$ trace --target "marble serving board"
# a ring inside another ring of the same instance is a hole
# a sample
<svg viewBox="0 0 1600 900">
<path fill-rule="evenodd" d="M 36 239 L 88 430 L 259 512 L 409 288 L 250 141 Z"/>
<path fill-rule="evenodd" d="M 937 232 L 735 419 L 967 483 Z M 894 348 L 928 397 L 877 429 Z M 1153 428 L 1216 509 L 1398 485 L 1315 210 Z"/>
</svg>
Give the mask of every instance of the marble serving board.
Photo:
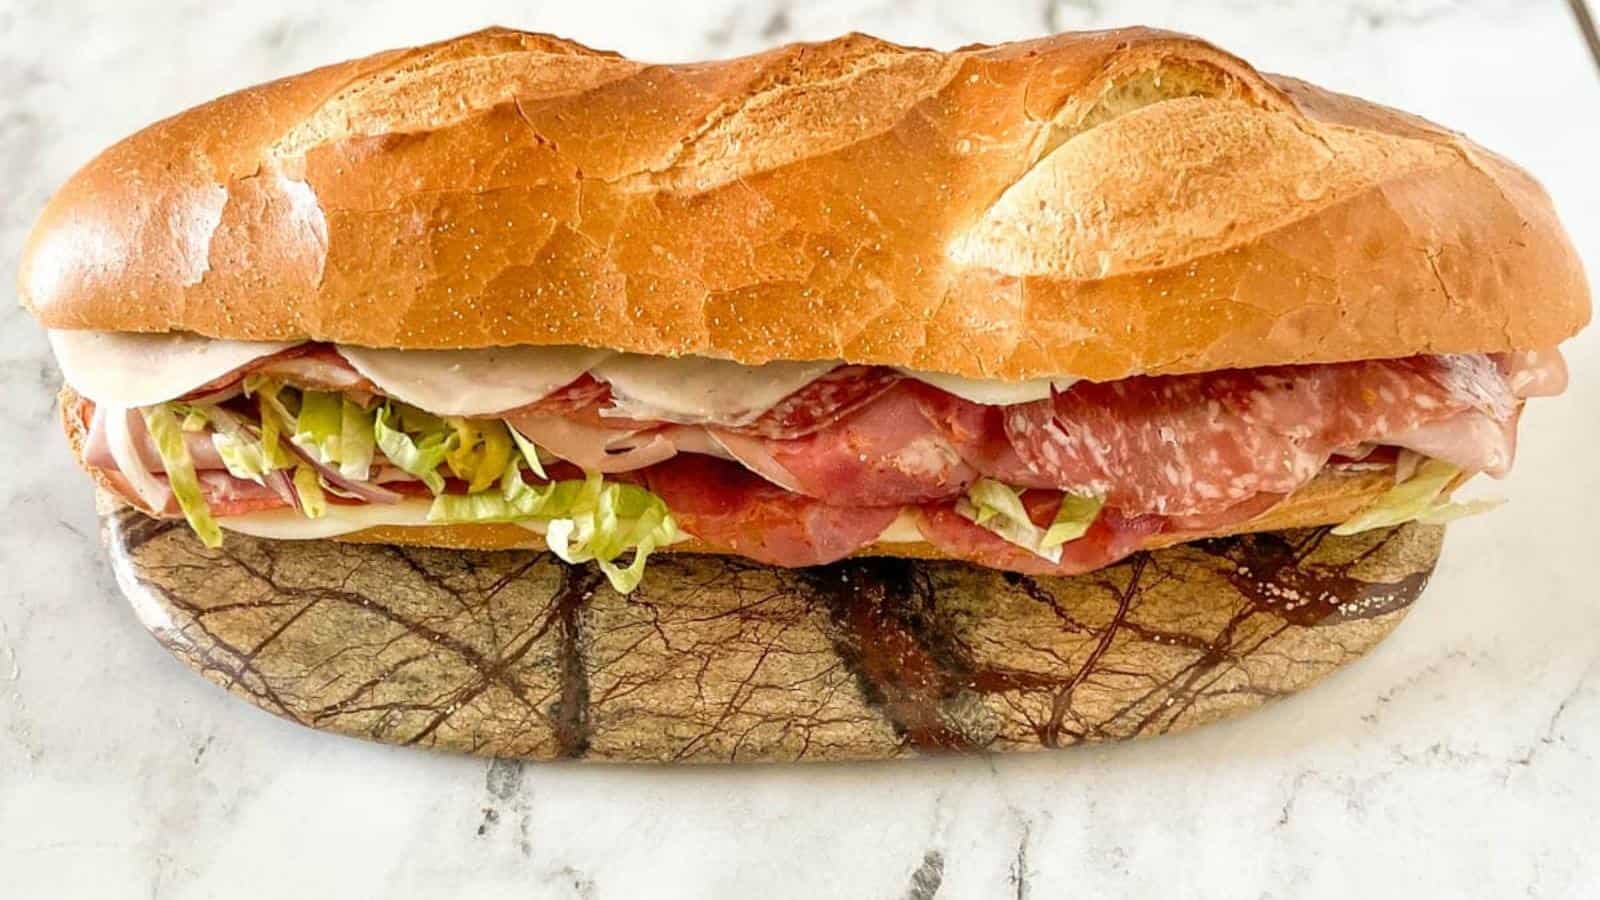
<svg viewBox="0 0 1600 900">
<path fill-rule="evenodd" d="M 1025 751 L 1179 731 L 1246 710 L 1301 689 L 1363 654 L 1395 628 L 1426 583 L 1442 546 L 1442 528 L 1412 525 L 1345 538 L 1317 529 L 1234 537 L 1143 553 L 1103 571 L 1070 578 L 1020 576 L 949 562 L 862 558 L 799 571 L 710 556 L 662 556 L 633 595 L 616 594 L 592 566 L 571 566 L 542 551 L 463 552 L 366 544 L 277 541 L 229 535 L 222 549 L 206 550 L 181 522 L 153 520 L 124 507 L 103 520 L 118 582 L 145 627 L 177 658 L 239 698 L 302 725 L 391 743 L 500 757 L 644 762 L 750 762 L 891 758 L 932 753 Z"/>
</svg>

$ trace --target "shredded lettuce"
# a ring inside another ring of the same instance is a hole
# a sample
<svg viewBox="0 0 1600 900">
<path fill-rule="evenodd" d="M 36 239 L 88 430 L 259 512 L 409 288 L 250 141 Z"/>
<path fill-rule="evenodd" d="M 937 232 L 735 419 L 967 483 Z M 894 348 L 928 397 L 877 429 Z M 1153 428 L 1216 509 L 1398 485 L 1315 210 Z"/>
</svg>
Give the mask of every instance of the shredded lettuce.
<svg viewBox="0 0 1600 900">
<path fill-rule="evenodd" d="M 325 516 L 327 508 L 326 497 L 317 472 L 312 466 L 302 463 L 295 468 L 293 483 L 300 502 L 301 511 L 307 518 L 316 519 Z"/>
<path fill-rule="evenodd" d="M 543 521 L 547 545 L 558 557 L 570 563 L 595 561 L 617 592 L 626 593 L 638 587 L 648 556 L 656 549 L 679 539 L 680 533 L 662 498 L 637 485 L 604 481 L 598 473 L 590 473 L 583 481 L 567 480 L 532 486 L 522 480 L 519 461 L 511 460 L 503 470 L 500 492 L 437 496 L 427 516 L 432 523 Z M 616 561 L 630 550 L 635 555 L 625 566 Z"/>
<path fill-rule="evenodd" d="M 1020 521 L 1032 527 L 1031 521 L 1021 500 L 1020 493 L 1015 489 L 991 478 L 979 478 L 970 485 L 966 496 L 976 510 L 974 521 L 986 527 L 997 518 Z"/>
<path fill-rule="evenodd" d="M 210 439 L 226 469 L 233 477 L 265 484 L 265 476 L 277 468 L 269 458 L 270 454 L 262 441 L 249 431 L 236 415 L 212 406 L 175 403 L 169 404 L 175 413 L 182 413 L 184 431 L 199 432 L 209 425 L 212 430 Z M 190 427 L 193 422 L 198 422 L 200 427 Z"/>
<path fill-rule="evenodd" d="M 483 491 L 495 484 L 511 461 L 516 450 L 506 426 L 498 420 L 471 419 L 459 417 L 450 417 L 444 420 L 454 431 L 456 438 L 455 445 L 445 456 L 446 465 L 456 477 L 468 482 L 468 493 Z"/>
<path fill-rule="evenodd" d="M 539 458 L 538 449 L 534 443 L 525 437 L 507 422 L 506 428 L 531 470 L 542 479 L 549 479 L 545 471 Z"/>
<path fill-rule="evenodd" d="M 966 496 L 956 503 L 956 512 L 1005 540 L 1052 562 L 1060 562 L 1062 545 L 1083 535 L 1093 523 L 1102 505 L 1100 498 L 1066 494 L 1051 525 L 1047 529 L 1037 526 L 1028 514 L 1019 490 L 993 479 L 979 478 L 970 485 Z"/>
<path fill-rule="evenodd" d="M 265 484 L 265 476 L 276 468 L 268 459 L 264 445 L 241 430 L 229 432 L 214 430 L 211 436 L 211 440 L 228 472 L 234 477 Z"/>
<path fill-rule="evenodd" d="M 375 425 L 376 411 L 367 409 L 348 397 L 343 397 L 341 408 L 341 431 L 339 441 L 339 470 L 343 477 L 358 481 L 368 481 L 375 452 Z"/>
<path fill-rule="evenodd" d="M 162 404 L 141 410 L 146 425 L 153 439 L 166 471 L 170 487 L 188 523 L 207 547 L 219 547 L 222 542 L 221 530 L 206 504 L 202 488 L 186 445 L 183 428 L 169 404 Z"/>
<path fill-rule="evenodd" d="M 300 407 L 292 442 L 324 464 L 329 465 L 337 464 L 341 457 L 341 440 L 343 431 L 342 397 L 337 393 L 308 390 L 301 392 Z"/>
<path fill-rule="evenodd" d="M 295 434 L 297 428 L 294 415 L 279 396 L 282 385 L 278 382 L 252 375 L 246 377 L 244 386 L 246 395 L 256 395 L 261 423 L 261 441 L 267 461 L 274 469 L 293 467 L 296 463 L 295 457 L 282 445 L 281 438 Z"/>
<path fill-rule="evenodd" d="M 1094 523 L 1104 504 L 1103 499 L 1097 496 L 1066 493 L 1051 524 L 1045 533 L 1042 543 L 1044 547 L 1057 547 L 1083 536 Z"/>
<path fill-rule="evenodd" d="M 445 488 L 444 480 L 438 471 L 458 439 L 454 431 L 447 428 L 442 420 L 402 404 L 385 404 L 377 409 L 374 421 L 375 442 L 390 462 L 423 481 L 434 494 L 441 494 Z M 396 420 L 397 428 L 390 424 L 391 416 Z"/>
<path fill-rule="evenodd" d="M 1332 529 L 1334 534 L 1349 535 L 1373 529 L 1392 526 L 1415 520 L 1428 524 L 1437 524 L 1497 507 L 1504 501 L 1483 500 L 1460 502 L 1451 502 L 1441 497 L 1444 490 L 1461 472 L 1461 468 L 1441 460 L 1425 458 L 1418 464 L 1410 477 L 1392 487 L 1356 516 Z"/>
</svg>

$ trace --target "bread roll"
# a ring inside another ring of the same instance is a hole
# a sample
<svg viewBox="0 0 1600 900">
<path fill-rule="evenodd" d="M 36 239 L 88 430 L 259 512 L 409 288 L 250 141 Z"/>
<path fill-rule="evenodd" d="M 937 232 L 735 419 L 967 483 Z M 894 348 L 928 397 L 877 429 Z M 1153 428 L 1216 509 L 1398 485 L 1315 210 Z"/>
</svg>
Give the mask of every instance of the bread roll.
<svg viewBox="0 0 1600 900">
<path fill-rule="evenodd" d="M 1005 380 L 1069 375 L 1091 379 L 1444 352 L 1487 352 L 1551 347 L 1588 321 L 1588 293 L 1579 263 L 1542 189 L 1523 171 L 1460 136 L 1413 117 L 1255 69 L 1199 40 L 1145 29 L 1077 34 L 941 53 L 854 35 L 714 63 L 652 66 L 548 36 L 496 29 L 340 64 L 235 93 L 156 124 L 112 147 L 72 178 L 51 201 L 28 240 L 19 284 L 22 300 L 48 328 L 193 333 L 246 340 L 323 340 L 378 347 L 433 348 L 574 344 L 660 355 L 694 354 L 752 363 L 827 358 Z"/>
</svg>

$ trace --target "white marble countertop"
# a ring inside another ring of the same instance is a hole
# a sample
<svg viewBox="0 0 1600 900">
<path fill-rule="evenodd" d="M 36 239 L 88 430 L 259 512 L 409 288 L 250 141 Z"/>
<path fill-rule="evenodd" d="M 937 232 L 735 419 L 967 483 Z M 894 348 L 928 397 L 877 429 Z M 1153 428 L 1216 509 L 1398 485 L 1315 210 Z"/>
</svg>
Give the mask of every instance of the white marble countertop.
<svg viewBox="0 0 1600 900">
<path fill-rule="evenodd" d="M 191 674 L 145 635 L 116 593 L 95 536 L 89 485 L 74 469 L 53 424 L 54 368 L 33 322 L 7 303 L 0 352 L 0 453 L 10 472 L 0 491 L 0 895 L 23 897 L 471 896 L 562 897 L 714 896 L 1017 897 L 1152 895 L 1212 897 L 1457 896 L 1593 896 L 1600 887 L 1600 547 L 1592 518 L 1600 487 L 1600 328 L 1567 346 L 1575 382 L 1566 397 L 1531 406 L 1516 474 L 1492 489 L 1513 499 L 1494 515 L 1453 526 L 1435 582 L 1403 627 L 1369 658 L 1304 694 L 1242 719 L 1179 737 L 1045 755 L 890 764 L 681 770 L 507 764 L 394 749 L 306 731 L 241 704 Z M 550 31 L 653 59 L 722 55 L 854 29 L 940 47 L 1034 35 L 1045 30 L 1148 22 L 1200 33 L 1258 64 L 1415 111 L 1460 129 L 1528 166 L 1549 187 L 1593 273 L 1600 270 L 1600 78 L 1561 0 L 1258 0 L 1018 0 L 1014 2 L 626 3 L 324 2 L 11 2 L 0 8 L 0 162 L 10 181 L 0 208 L 0 270 L 13 271 L 25 229 L 52 189 L 97 149 L 145 123 L 221 92 L 324 62 L 498 23 Z"/>
</svg>

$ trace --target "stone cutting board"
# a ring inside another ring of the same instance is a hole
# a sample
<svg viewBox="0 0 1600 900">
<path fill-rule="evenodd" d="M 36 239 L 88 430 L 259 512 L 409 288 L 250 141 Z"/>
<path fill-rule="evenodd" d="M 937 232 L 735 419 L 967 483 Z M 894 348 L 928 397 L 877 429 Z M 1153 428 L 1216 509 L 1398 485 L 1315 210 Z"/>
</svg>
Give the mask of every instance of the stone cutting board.
<svg viewBox="0 0 1600 900">
<path fill-rule="evenodd" d="M 145 627 L 176 656 L 210 680 L 263 709 L 310 727 L 398 744 L 504 757 L 673 762 L 747 762 L 891 758 L 941 752 L 1011 752 L 1172 732 L 1228 716 L 1302 689 L 1367 651 L 1394 628 L 1425 585 L 1441 547 L 1442 528 L 1411 525 L 1342 539 L 1317 529 L 1219 539 L 1142 554 L 1097 573 L 1071 578 L 1030 578 L 951 563 L 859 558 L 811 570 L 781 570 L 718 557 L 662 556 L 637 593 L 619 597 L 594 570 L 528 551 L 465 552 L 360 544 L 268 541 L 231 534 L 221 550 L 207 550 L 182 526 L 123 509 L 104 519 L 117 578 Z"/>
</svg>

